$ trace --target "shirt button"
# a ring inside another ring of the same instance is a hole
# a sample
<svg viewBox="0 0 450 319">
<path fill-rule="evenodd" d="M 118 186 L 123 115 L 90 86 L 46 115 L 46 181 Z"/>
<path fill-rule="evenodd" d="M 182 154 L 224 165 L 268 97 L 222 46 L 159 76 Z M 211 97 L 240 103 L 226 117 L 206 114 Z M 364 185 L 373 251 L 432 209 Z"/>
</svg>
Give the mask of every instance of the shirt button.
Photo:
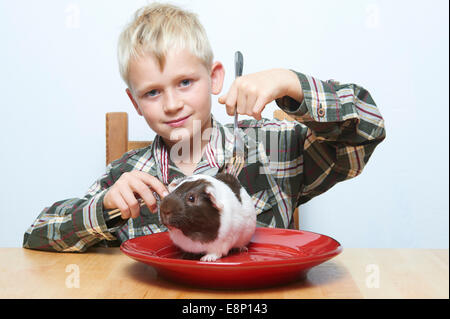
<svg viewBox="0 0 450 319">
<path fill-rule="evenodd" d="M 318 115 L 319 117 L 323 117 L 325 115 L 325 111 L 323 107 L 321 105 L 318 111 Z"/>
</svg>

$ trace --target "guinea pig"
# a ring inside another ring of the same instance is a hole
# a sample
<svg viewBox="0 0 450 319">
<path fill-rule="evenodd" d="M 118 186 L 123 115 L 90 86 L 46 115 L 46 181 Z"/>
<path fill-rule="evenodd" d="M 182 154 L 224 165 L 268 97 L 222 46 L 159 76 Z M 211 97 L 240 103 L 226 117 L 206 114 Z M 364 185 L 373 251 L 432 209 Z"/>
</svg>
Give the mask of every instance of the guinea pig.
<svg viewBox="0 0 450 319">
<path fill-rule="evenodd" d="M 168 186 L 169 194 L 161 201 L 160 208 L 161 221 L 168 229 L 170 237 L 174 244 L 186 252 L 198 254 L 205 254 L 200 261 L 214 261 L 228 254 L 233 247 L 245 250 L 255 231 L 256 225 L 256 211 L 250 196 L 235 177 L 226 173 L 220 173 L 214 177 L 201 174 L 175 180 Z"/>
</svg>

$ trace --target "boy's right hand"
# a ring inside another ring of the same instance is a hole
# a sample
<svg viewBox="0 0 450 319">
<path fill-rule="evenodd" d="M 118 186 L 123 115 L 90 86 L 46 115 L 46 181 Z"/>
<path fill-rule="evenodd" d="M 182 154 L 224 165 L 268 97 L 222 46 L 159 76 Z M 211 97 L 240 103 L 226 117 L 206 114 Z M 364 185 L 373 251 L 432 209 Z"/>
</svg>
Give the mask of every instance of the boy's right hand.
<svg viewBox="0 0 450 319">
<path fill-rule="evenodd" d="M 157 178 L 147 173 L 135 170 L 130 172 L 124 172 L 121 176 L 107 192 L 104 197 L 103 202 L 103 206 L 106 210 L 118 208 L 121 212 L 122 219 L 135 218 L 139 216 L 140 210 L 140 206 L 138 201 L 136 195 L 143 199 L 143 200 L 151 212 L 155 212 L 156 208 L 156 200 L 152 193 L 152 190 L 156 192 L 162 198 L 166 196 L 168 192 L 164 184 L 160 182 Z"/>
</svg>

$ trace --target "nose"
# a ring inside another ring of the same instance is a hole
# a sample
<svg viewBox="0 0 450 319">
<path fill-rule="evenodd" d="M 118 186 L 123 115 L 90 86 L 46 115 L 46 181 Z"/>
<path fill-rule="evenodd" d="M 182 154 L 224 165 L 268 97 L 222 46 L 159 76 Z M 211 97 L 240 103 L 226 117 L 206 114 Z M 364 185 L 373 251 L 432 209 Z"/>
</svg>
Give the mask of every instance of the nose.
<svg viewBox="0 0 450 319">
<path fill-rule="evenodd" d="M 164 209 L 161 208 L 160 211 L 161 215 L 164 216 L 170 216 L 171 212 L 170 210 Z"/>
<path fill-rule="evenodd" d="M 176 92 L 173 91 L 175 90 L 167 90 L 165 96 L 163 110 L 167 113 L 175 113 L 181 109 L 183 107 L 184 103 L 179 97 Z"/>
<path fill-rule="evenodd" d="M 161 222 L 166 225 L 168 225 L 170 216 L 172 212 L 168 207 L 165 207 L 165 205 L 161 205 L 160 210 Z"/>
</svg>

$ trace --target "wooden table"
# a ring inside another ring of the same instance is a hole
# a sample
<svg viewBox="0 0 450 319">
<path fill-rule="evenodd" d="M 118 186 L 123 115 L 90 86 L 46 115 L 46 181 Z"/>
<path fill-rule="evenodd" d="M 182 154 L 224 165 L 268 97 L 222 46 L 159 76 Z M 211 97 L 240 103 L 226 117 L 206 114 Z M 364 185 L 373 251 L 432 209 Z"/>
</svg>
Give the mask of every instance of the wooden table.
<svg viewBox="0 0 450 319">
<path fill-rule="evenodd" d="M 55 253 L 36 251 L 19 248 L 0 248 L 0 298 L 168 298 L 197 299 L 262 298 L 266 299 L 301 298 L 449 298 L 449 250 L 391 249 L 355 249 L 345 248 L 340 255 L 310 270 L 306 279 L 282 286 L 255 290 L 212 290 L 190 287 L 167 281 L 157 276 L 156 271 L 151 267 L 133 260 L 125 255 L 117 248 L 95 248 L 84 254 L 70 253 Z"/>
</svg>

